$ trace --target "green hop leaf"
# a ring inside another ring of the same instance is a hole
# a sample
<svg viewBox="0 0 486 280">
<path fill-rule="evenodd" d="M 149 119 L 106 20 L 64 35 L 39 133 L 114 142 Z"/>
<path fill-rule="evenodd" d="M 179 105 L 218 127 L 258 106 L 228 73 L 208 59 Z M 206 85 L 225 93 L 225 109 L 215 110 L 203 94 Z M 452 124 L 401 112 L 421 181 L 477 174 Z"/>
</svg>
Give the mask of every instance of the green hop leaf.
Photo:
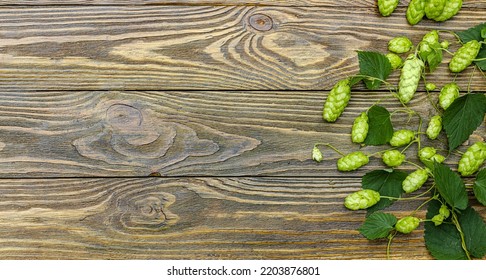
<svg viewBox="0 0 486 280">
<path fill-rule="evenodd" d="M 385 108 L 380 106 L 374 105 L 368 111 L 369 124 L 369 128 L 367 136 L 365 140 L 365 145 L 382 145 L 387 143 L 391 138 L 393 134 L 393 127 L 392 125 L 389 111 Z"/>
<path fill-rule="evenodd" d="M 468 208 L 461 212 L 458 218 L 461 227 L 463 232 L 467 250 L 469 251 L 472 256 L 478 258 L 482 258 L 486 253 L 486 224 L 478 213 L 472 208 L 468 206 Z"/>
<path fill-rule="evenodd" d="M 449 143 L 449 151 L 452 151 L 468 139 L 471 134 L 480 126 L 484 119 L 484 115 L 486 112 L 486 97 L 484 93 L 473 94 L 469 93 L 456 99 L 448 108 L 444 113 L 443 118 L 443 127 L 447 135 Z"/>
<path fill-rule="evenodd" d="M 434 258 L 441 260 L 464 260 L 468 258 L 462 247 L 461 242 L 461 237 L 455 225 L 451 223 L 442 223 L 441 225 L 437 226 L 430 222 L 426 222 L 424 226 L 425 231 L 424 235 L 426 247 Z M 426 218 L 431 220 L 435 215 L 439 214 L 439 209 L 441 206 L 441 202 L 434 200 L 428 203 Z"/>
<path fill-rule="evenodd" d="M 468 197 L 465 189 L 465 185 L 457 173 L 453 172 L 450 168 L 442 164 L 435 162 L 433 172 L 436 184 L 437 189 L 446 202 L 453 208 L 463 210 L 468 206 Z"/>
<path fill-rule="evenodd" d="M 364 189 L 366 190 L 361 190 L 348 195 L 345 199 L 344 203 L 345 207 L 351 210 L 356 210 L 365 209 L 370 207 L 376 204 L 380 199 L 380 194 L 376 191 L 368 189 Z"/>
<path fill-rule="evenodd" d="M 393 230 L 396 223 L 397 219 L 394 215 L 386 213 L 380 212 L 376 212 L 367 217 L 365 221 L 359 229 L 359 232 L 368 239 L 371 240 L 387 237 L 392 230 Z"/>
<path fill-rule="evenodd" d="M 360 71 L 361 76 L 362 75 L 367 77 L 363 79 L 367 88 L 371 90 L 375 90 L 379 88 L 382 82 L 387 79 L 391 72 L 392 68 L 390 62 L 386 56 L 380 53 L 376 52 L 362 51 L 358 51 L 358 55 Z"/>
<path fill-rule="evenodd" d="M 420 219 L 411 216 L 407 216 L 398 220 L 395 226 L 395 228 L 397 231 L 405 234 L 409 234 L 410 233 L 418 227 L 420 223 Z"/>
<path fill-rule="evenodd" d="M 486 206 L 486 169 L 482 169 L 477 175 L 476 180 L 473 186 L 473 190 L 474 194 L 477 199 L 482 205 Z"/>
<path fill-rule="evenodd" d="M 401 186 L 403 180 L 407 177 L 407 173 L 395 170 L 375 170 L 370 172 L 369 172 L 362 177 L 362 188 L 377 191 L 382 196 L 392 197 L 395 198 L 399 198 L 403 192 Z M 374 212 L 385 208 L 393 204 L 394 200 L 390 199 L 381 199 L 378 203 L 372 207 L 368 208 L 368 215 Z"/>
</svg>

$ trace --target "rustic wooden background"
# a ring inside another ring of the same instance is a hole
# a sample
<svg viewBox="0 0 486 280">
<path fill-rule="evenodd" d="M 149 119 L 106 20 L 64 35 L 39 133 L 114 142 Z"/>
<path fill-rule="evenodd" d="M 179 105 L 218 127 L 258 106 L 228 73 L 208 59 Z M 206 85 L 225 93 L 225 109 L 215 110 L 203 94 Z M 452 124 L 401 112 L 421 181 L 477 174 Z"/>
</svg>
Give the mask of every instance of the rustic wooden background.
<svg viewBox="0 0 486 280">
<path fill-rule="evenodd" d="M 390 18 L 379 17 L 374 1 L 296 0 L 287 1 L 219 0 L 124 0 L 0 0 L 0 259 L 308 259 L 386 259 L 386 241 L 366 241 L 356 230 L 364 219 L 366 213 L 347 211 L 342 204 L 346 195 L 359 189 L 362 174 L 384 166 L 377 157 L 357 172 L 343 174 L 335 170 L 336 154 L 325 151 L 326 161 L 318 165 L 309 158 L 314 142 L 333 141 L 343 150 L 355 150 L 349 139 L 352 119 L 385 95 L 385 91 L 365 92 L 361 86 L 355 89 L 349 107 L 336 124 L 322 123 L 321 110 L 328 91 L 336 81 L 358 72 L 357 50 L 386 51 L 387 42 L 394 36 L 407 35 L 417 43 L 428 29 L 463 30 L 486 21 L 486 0 L 465 0 L 461 13 L 443 24 L 427 20 L 414 27 L 408 25 L 404 15 L 408 1 L 404 1 Z M 395 259 L 429 259 L 423 240 L 423 229 L 408 236 L 397 236 L 390 254 Z M 467 71 L 457 76 L 456 80 L 464 90 L 470 80 L 472 91 L 486 91 L 486 79 L 477 72 Z M 410 106 L 427 116 L 433 112 L 422 86 Z M 429 78 L 440 87 L 454 79 L 444 64 Z M 416 208 L 422 201 L 395 204 L 389 211 L 399 216 Z M 391 110 L 401 106 L 395 99 L 387 99 L 382 103 Z M 486 137 L 486 128 L 483 124 L 472 137 L 479 139 Z M 405 115 L 393 119 L 397 127 L 406 125 Z M 457 156 L 447 160 L 454 169 Z M 395 84 L 399 75 L 395 72 L 391 79 Z M 376 151 L 380 148 L 366 147 L 365 151 Z M 442 37 L 455 42 L 450 34 Z M 485 218 L 486 210 L 477 207 Z"/>
</svg>

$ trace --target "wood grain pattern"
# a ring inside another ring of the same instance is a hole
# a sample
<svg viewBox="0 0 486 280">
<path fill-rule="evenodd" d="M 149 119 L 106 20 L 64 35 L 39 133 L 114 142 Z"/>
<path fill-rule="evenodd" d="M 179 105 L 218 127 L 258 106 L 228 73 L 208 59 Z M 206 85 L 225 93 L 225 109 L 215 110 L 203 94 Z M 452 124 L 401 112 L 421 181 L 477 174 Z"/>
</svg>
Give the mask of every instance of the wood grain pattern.
<svg viewBox="0 0 486 280">
<path fill-rule="evenodd" d="M 357 73 L 358 65 L 356 50 L 373 50 L 386 52 L 387 43 L 393 36 L 406 35 L 418 43 L 427 29 L 463 30 L 484 21 L 485 9 L 465 9 L 452 20 L 442 23 L 427 21 L 415 27 L 408 26 L 403 15 L 384 19 L 380 17 L 370 16 L 377 12 L 373 8 L 353 9 L 339 7 L 263 7 L 213 6 L 115 7 L 109 6 L 97 7 L 75 6 L 71 7 L 12 7 L 0 9 L 0 88 L 14 90 L 136 90 L 196 89 L 265 90 L 315 90 L 330 89 L 337 80 Z M 441 84 L 453 79 L 454 75 L 450 74 L 444 64 L 431 78 Z M 485 90 L 484 78 L 476 75 L 471 84 L 471 90 Z M 458 82 L 465 88 L 471 71 L 459 75 Z M 444 35 L 449 41 L 455 41 L 450 35 Z M 396 84 L 397 74 L 390 80 Z M 403 7 L 397 13 L 405 13 Z"/>
<path fill-rule="evenodd" d="M 66 0 L 0 0 L 0 259 L 386 259 L 386 242 L 367 241 L 356 231 L 366 217 L 363 211 L 348 211 L 343 206 L 343 197 L 360 188 L 361 176 L 371 170 L 384 167 L 379 157 L 373 157 L 369 165 L 353 173 L 337 173 L 335 163 L 339 155 L 324 148 L 325 161 L 319 165 L 311 160 L 310 152 L 315 142 L 332 142 L 346 153 L 360 148 L 350 143 L 350 129 L 355 117 L 378 101 L 392 111 L 402 107 L 386 90 L 370 92 L 358 85 L 344 114 L 333 125 L 322 122 L 321 110 L 328 91 L 337 80 L 356 73 L 358 68 L 356 50 L 372 50 L 385 52 L 388 40 L 399 35 L 409 36 L 417 43 L 428 29 L 462 30 L 485 21 L 486 0 L 465 0 L 461 13 L 448 22 L 438 23 L 427 20 L 412 28 L 403 17 L 408 1 L 402 1 L 394 16 L 387 18 L 378 17 L 375 1 L 295 0 L 285 1 L 225 0 Z M 431 259 L 424 244 L 423 226 L 409 235 L 396 237 L 391 250 L 392 259 Z M 443 65 L 428 79 L 441 87 L 455 78 L 464 91 L 470 80 L 472 91 L 486 91 L 486 80 L 478 72 L 468 71 L 455 77 Z M 422 86 L 409 106 L 427 119 L 435 113 Z M 390 212 L 401 217 L 413 211 L 425 198 L 392 205 Z M 392 118 L 396 128 L 416 128 L 416 118 L 409 123 L 405 114 L 397 113 Z M 474 141 L 486 138 L 486 126 L 485 122 L 470 138 Z M 486 219 L 486 209 L 471 198 L 472 205 Z M 446 162 L 455 169 L 458 155 L 451 155 Z M 363 147 L 364 152 L 375 153 L 384 147 Z M 445 148 L 443 134 L 433 145 Z M 389 80 L 396 85 L 398 73 L 394 73 Z M 414 145 L 406 154 L 412 156 L 417 152 Z M 444 34 L 444 38 L 454 43 L 452 35 Z M 435 91 L 429 98 L 434 102 L 438 98 Z M 415 168 L 407 165 L 400 168 L 407 171 Z M 423 208 L 416 215 L 425 217 Z"/>
<path fill-rule="evenodd" d="M 282 7 L 297 6 L 330 6 L 339 7 L 343 6 L 350 7 L 376 7 L 376 0 L 362 0 L 358 1 L 346 0 L 339 1 L 335 0 L 253 0 L 205 0 L 201 1 L 197 0 L 117 0 L 56 0 L 1 0 L 0 5 L 32 5 L 36 6 L 49 5 L 126 5 L 166 5 L 170 4 L 185 5 L 247 5 L 270 6 L 278 6 Z M 486 0 L 463 0 L 463 8 L 479 7 L 483 8 L 486 7 Z M 399 5 L 402 7 L 408 6 L 409 0 L 402 0 Z"/>
<path fill-rule="evenodd" d="M 355 92 L 348 107 L 339 120 L 333 124 L 324 123 L 320 115 L 327 92 L 228 92 L 208 91 L 186 92 L 182 91 L 154 92 L 71 92 L 5 92 L 0 95 L 0 177 L 9 177 L 144 176 L 157 171 L 163 176 L 245 176 L 268 175 L 291 176 L 343 176 L 336 170 L 335 163 L 339 155 L 329 150 L 323 149 L 326 160 L 319 165 L 310 159 L 310 152 L 315 142 L 333 142 L 343 151 L 355 151 L 360 147 L 351 143 L 350 133 L 353 120 L 362 112 L 387 95 L 383 92 L 367 93 Z M 425 93 L 417 93 L 410 105 L 425 117 L 434 113 Z M 392 118 L 396 128 L 416 128 L 418 120 L 414 119 L 407 125 L 408 115 L 398 113 Z M 374 158 L 368 166 L 352 175 L 359 176 L 370 170 L 383 167 L 380 158 Z M 382 101 L 382 105 L 393 111 L 402 107 L 397 100 L 392 97 Z M 484 123 L 472 137 L 472 141 L 486 137 L 486 127 Z M 385 149 L 381 147 L 364 147 L 364 151 L 372 153 Z M 446 139 L 443 134 L 433 145 L 440 145 Z M 457 156 L 451 155 L 449 163 L 457 162 Z M 409 156 L 414 158 L 415 145 L 409 151 Z"/>
<path fill-rule="evenodd" d="M 0 259 L 159 259 L 386 259 L 386 241 L 366 241 L 357 231 L 364 218 L 364 211 L 348 211 L 342 205 L 343 197 L 360 187 L 360 180 L 343 177 L 336 179 L 284 178 L 225 178 L 67 179 L 39 180 L 0 180 Z M 393 259 L 430 259 L 423 242 L 423 230 L 421 229 L 408 236 L 397 235 L 390 254 Z M 423 200 L 394 203 L 389 212 L 402 216 L 416 208 Z M 478 208 L 482 216 L 486 218 L 486 209 Z M 419 211 L 418 216 L 423 217 L 425 212 Z"/>
</svg>

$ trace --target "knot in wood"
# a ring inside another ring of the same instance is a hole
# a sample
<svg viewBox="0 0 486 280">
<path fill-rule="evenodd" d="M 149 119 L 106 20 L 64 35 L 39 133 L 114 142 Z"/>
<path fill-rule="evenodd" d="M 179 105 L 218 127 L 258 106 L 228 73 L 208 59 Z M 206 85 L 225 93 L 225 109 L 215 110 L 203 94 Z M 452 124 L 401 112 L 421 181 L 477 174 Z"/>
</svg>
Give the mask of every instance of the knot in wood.
<svg viewBox="0 0 486 280">
<path fill-rule="evenodd" d="M 263 14 L 255 14 L 251 16 L 250 15 L 249 22 L 250 26 L 256 30 L 261 31 L 267 31 L 272 29 L 273 27 L 273 23 L 272 19 L 268 16 Z"/>
<path fill-rule="evenodd" d="M 129 105 L 123 104 L 114 104 L 108 108 L 106 115 L 106 121 L 111 125 L 119 129 L 126 130 L 137 127 L 141 126 L 143 119 L 142 115 L 139 109 Z"/>
</svg>

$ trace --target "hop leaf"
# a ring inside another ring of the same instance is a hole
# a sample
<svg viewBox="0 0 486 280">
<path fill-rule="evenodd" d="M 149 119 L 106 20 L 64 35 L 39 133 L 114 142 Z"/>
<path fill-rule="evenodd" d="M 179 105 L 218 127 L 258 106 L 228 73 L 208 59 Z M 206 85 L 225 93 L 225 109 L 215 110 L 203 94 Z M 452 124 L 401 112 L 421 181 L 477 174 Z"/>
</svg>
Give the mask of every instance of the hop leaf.
<svg viewBox="0 0 486 280">
<path fill-rule="evenodd" d="M 365 140 L 365 144 L 370 145 L 382 145 L 387 143 L 391 138 L 393 134 L 393 127 L 392 125 L 389 111 L 385 108 L 380 106 L 374 105 L 368 110 L 369 126 L 368 134 Z"/>
<path fill-rule="evenodd" d="M 362 179 L 362 185 L 363 189 L 369 189 L 374 190 L 379 192 L 381 196 L 393 197 L 394 198 L 399 198 L 403 192 L 401 187 L 403 180 L 407 177 L 407 173 L 395 170 L 374 170 L 364 175 Z M 380 199 L 380 201 L 375 205 L 369 208 L 368 209 L 368 214 L 375 212 L 393 204 L 394 200 L 390 199 Z"/>
<path fill-rule="evenodd" d="M 359 232 L 368 239 L 372 240 L 387 237 L 392 230 L 393 230 L 396 223 L 397 219 L 394 215 L 380 212 L 376 212 L 367 217 L 365 221 L 359 229 Z"/>
<path fill-rule="evenodd" d="M 465 190 L 465 185 L 457 173 L 453 172 L 450 168 L 442 164 L 435 162 L 433 171 L 437 189 L 446 202 L 453 208 L 464 210 L 468 205 L 468 199 L 467 194 Z"/>
<path fill-rule="evenodd" d="M 473 187 L 474 194 L 477 199 L 482 205 L 486 206 L 486 169 L 482 169 L 477 175 L 476 180 Z"/>
<path fill-rule="evenodd" d="M 456 99 L 444 113 L 443 118 L 443 127 L 447 135 L 449 143 L 449 150 L 452 151 L 469 138 L 469 137 L 479 126 L 483 122 L 486 111 L 486 97 L 482 92 L 477 94 L 467 94 Z"/>
<path fill-rule="evenodd" d="M 358 55 L 360 71 L 360 75 L 367 76 L 364 80 L 366 87 L 371 90 L 375 90 L 379 88 L 382 82 L 387 79 L 393 69 L 387 57 L 381 53 L 365 51 L 358 51 Z"/>
</svg>

